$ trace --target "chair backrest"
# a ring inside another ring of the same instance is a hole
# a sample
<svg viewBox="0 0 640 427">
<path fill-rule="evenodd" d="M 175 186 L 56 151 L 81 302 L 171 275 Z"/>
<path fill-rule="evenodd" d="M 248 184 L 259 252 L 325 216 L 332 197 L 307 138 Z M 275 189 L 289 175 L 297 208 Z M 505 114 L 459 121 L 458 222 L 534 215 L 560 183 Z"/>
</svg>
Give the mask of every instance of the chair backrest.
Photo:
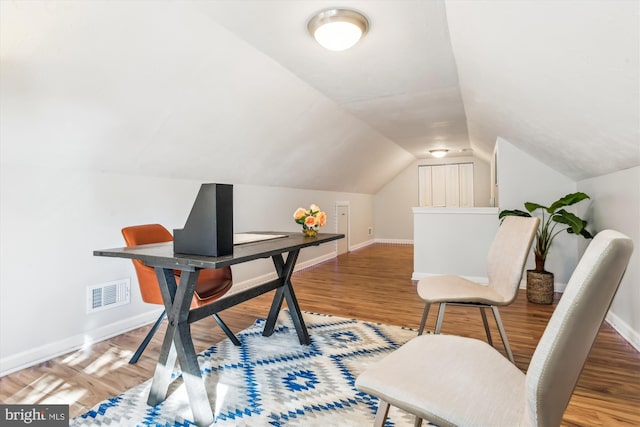
<svg viewBox="0 0 640 427">
<path fill-rule="evenodd" d="M 217 269 L 205 269 L 200 271 L 194 295 L 200 301 L 208 300 L 222 296 L 228 291 L 232 284 L 232 271 L 229 266 Z M 173 241 L 173 236 L 165 227 L 159 224 L 147 224 L 122 228 L 122 234 L 127 246 L 133 246 Z M 154 268 L 147 266 L 139 260 L 132 260 L 138 280 L 142 298 L 144 302 L 155 304 L 163 304 L 162 297 Z M 194 304 L 200 304 L 194 300 Z"/>
<path fill-rule="evenodd" d="M 550 320 L 532 357 L 526 376 L 526 393 L 527 399 L 523 425 L 550 426 L 559 426 L 587 357 L 619 286 L 633 250 L 633 243 L 627 236 L 612 230 L 605 230 L 596 235 L 585 252 L 571 277 L 564 293 Z"/>
<path fill-rule="evenodd" d="M 148 224 L 144 225 L 141 225 L 126 227 L 122 229 L 122 234 L 127 245 L 128 246 L 133 246 L 156 243 L 169 242 L 173 240 L 172 234 L 163 226 L 159 224 Z"/>
<path fill-rule="evenodd" d="M 489 251 L 487 261 L 488 284 L 502 296 L 506 304 L 512 302 L 516 297 L 526 262 L 540 219 L 536 217 L 528 217 L 506 216 L 498 229 Z"/>
<path fill-rule="evenodd" d="M 126 227 L 121 230 L 123 236 L 127 246 L 133 246 L 156 243 L 169 242 L 173 240 L 171 233 L 166 228 L 159 224 L 147 224 L 141 225 Z M 152 267 L 147 266 L 139 260 L 132 260 L 137 276 L 142 298 L 144 302 L 155 304 L 163 304 L 162 295 L 161 295 L 155 271 Z"/>
</svg>

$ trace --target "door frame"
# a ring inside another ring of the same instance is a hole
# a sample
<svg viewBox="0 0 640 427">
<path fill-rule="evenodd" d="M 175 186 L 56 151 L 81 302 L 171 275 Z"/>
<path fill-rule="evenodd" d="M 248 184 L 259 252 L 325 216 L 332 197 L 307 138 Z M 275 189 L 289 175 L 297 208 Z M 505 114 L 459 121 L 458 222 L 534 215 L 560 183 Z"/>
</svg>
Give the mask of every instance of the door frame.
<svg viewBox="0 0 640 427">
<path fill-rule="evenodd" d="M 335 201 L 335 210 L 334 214 L 335 218 L 335 233 L 339 233 L 338 227 L 339 221 L 338 214 L 339 216 L 339 207 L 347 207 L 347 231 L 344 233 L 347 247 L 347 252 L 350 252 L 350 201 Z M 338 253 L 338 241 L 336 241 L 336 253 Z"/>
</svg>

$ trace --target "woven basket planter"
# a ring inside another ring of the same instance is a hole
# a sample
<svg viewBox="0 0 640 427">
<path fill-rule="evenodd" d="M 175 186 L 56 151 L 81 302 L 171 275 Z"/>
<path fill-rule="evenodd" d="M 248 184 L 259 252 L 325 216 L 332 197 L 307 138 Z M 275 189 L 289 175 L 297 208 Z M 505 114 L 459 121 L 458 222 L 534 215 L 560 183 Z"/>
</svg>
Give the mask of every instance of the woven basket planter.
<svg viewBox="0 0 640 427">
<path fill-rule="evenodd" d="M 527 297 L 528 301 L 538 304 L 552 304 L 554 296 L 554 277 L 553 273 L 543 271 L 543 272 L 532 270 L 527 270 Z"/>
</svg>

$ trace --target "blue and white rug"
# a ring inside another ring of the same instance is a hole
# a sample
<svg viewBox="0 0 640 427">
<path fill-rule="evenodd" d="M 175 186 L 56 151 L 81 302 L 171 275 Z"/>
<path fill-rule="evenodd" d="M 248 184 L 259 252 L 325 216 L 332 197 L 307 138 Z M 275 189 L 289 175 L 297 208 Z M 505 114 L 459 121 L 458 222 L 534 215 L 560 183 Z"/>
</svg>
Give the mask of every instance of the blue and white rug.
<svg viewBox="0 0 640 427">
<path fill-rule="evenodd" d="M 415 336 L 416 332 L 410 329 L 312 313 L 302 313 L 313 343 L 308 346 L 300 345 L 288 312 L 282 311 L 272 337 L 262 337 L 264 320 L 258 320 L 254 325 L 238 334 L 242 347 L 236 347 L 227 339 L 197 355 L 214 413 L 214 426 L 371 426 L 375 417 L 378 399 L 357 390 L 354 385 L 355 378 L 370 365 Z M 86 413 L 71 420 L 70 426 L 190 426 L 194 424 L 184 385 L 177 369 L 166 401 L 152 408 L 146 404 L 151 382 L 147 381 L 117 396 L 102 402 Z M 414 417 L 392 406 L 386 426 L 413 426 Z"/>
</svg>

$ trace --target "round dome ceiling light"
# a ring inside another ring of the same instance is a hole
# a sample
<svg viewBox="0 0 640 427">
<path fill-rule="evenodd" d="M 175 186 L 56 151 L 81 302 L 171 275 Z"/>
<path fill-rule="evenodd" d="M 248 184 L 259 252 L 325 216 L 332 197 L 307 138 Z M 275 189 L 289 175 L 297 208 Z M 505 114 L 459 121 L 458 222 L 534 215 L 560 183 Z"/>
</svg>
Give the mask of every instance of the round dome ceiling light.
<svg viewBox="0 0 640 427">
<path fill-rule="evenodd" d="M 441 158 L 445 156 L 448 152 L 450 150 L 444 149 L 434 149 L 429 151 L 432 156 L 437 158 Z"/>
<path fill-rule="evenodd" d="M 367 32 L 369 27 L 369 23 L 366 17 L 360 13 L 352 10 L 332 8 L 324 10 L 318 13 L 309 20 L 307 27 L 309 32 L 316 40 L 319 44 L 329 50 L 336 51 L 342 51 L 348 49 L 356 44 Z"/>
</svg>

